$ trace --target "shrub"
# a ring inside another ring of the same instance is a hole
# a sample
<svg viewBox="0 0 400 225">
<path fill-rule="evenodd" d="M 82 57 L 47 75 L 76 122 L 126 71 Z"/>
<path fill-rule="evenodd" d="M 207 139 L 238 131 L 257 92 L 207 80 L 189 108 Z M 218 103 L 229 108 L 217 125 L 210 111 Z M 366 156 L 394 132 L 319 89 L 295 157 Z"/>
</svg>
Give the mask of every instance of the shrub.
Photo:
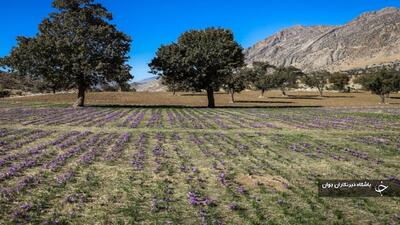
<svg viewBox="0 0 400 225">
<path fill-rule="evenodd" d="M 0 98 L 2 98 L 9 97 L 11 93 L 9 90 L 0 90 Z"/>
<path fill-rule="evenodd" d="M 335 72 L 337 73 L 333 73 L 329 79 L 329 81 L 332 85 L 332 89 L 337 90 L 343 92 L 346 90 L 346 87 L 349 83 L 350 79 L 349 75 L 343 73 Z"/>
</svg>

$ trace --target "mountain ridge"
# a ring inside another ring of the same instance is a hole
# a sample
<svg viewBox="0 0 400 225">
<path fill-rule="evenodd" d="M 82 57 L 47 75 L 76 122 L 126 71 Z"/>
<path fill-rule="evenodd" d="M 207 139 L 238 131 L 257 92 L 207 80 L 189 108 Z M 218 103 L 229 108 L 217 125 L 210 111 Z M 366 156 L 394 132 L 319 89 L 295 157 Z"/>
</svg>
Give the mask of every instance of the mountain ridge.
<svg viewBox="0 0 400 225">
<path fill-rule="evenodd" d="M 389 63 L 400 59 L 400 8 L 388 7 L 377 11 L 367 12 L 364 13 L 345 24 L 337 26 L 321 25 L 308 26 L 298 25 L 284 29 L 255 44 L 251 47 L 245 50 L 246 62 L 250 63 L 254 61 L 267 61 L 276 66 L 295 66 L 307 72 L 308 71 L 324 69 L 331 71 L 338 71 L 364 67 L 377 64 Z"/>
<path fill-rule="evenodd" d="M 153 77 L 146 78 L 136 82 L 131 83 L 131 87 L 135 89 L 136 91 L 141 92 L 162 92 L 167 91 L 167 87 L 161 83 L 161 80 L 156 77 L 158 76 L 151 76 Z"/>
</svg>

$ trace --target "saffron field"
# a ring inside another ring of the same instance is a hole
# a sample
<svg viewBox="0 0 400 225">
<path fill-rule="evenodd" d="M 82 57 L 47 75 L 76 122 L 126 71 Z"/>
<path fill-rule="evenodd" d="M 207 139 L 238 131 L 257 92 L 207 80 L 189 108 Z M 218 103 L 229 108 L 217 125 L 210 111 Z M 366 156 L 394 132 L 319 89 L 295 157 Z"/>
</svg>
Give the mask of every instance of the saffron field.
<svg viewBox="0 0 400 225">
<path fill-rule="evenodd" d="M 389 179 L 400 182 L 400 108 L 273 108 L 161 108 L 147 107 L 125 108 L 89 107 L 78 109 L 55 107 L 11 105 L 1 104 L 0 112 L 0 224 L 232 224 L 400 224 L 400 198 L 318 198 L 317 183 L 318 179 Z"/>
</svg>

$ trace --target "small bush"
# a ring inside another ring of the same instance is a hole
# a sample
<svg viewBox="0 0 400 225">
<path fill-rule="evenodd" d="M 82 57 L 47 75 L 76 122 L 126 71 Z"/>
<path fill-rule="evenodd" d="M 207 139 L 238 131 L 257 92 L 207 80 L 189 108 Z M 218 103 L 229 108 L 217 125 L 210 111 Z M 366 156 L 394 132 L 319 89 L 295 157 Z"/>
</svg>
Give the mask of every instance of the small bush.
<svg viewBox="0 0 400 225">
<path fill-rule="evenodd" d="M 10 91 L 6 90 L 0 90 L 0 98 L 2 98 L 9 97 L 11 93 Z"/>
<path fill-rule="evenodd" d="M 18 90 L 14 91 L 15 96 L 16 95 L 21 96 L 23 95 L 23 91 L 19 90 Z"/>
</svg>

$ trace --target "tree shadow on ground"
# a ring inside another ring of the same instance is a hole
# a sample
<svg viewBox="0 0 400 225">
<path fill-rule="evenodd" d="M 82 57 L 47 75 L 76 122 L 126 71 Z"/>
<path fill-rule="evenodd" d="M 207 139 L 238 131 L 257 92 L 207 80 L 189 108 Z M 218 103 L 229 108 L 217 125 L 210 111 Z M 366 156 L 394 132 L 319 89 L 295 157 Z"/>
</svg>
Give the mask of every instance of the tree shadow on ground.
<svg viewBox="0 0 400 225">
<path fill-rule="evenodd" d="M 354 98 L 354 96 L 323 96 L 323 98 Z"/>
<path fill-rule="evenodd" d="M 354 96 L 322 96 L 322 97 L 318 95 L 286 95 L 288 96 L 273 97 L 269 97 L 267 98 L 284 99 L 305 99 L 318 100 L 322 100 L 326 98 L 328 99 L 331 98 L 354 98 Z"/>
<path fill-rule="evenodd" d="M 190 93 L 178 94 L 175 96 L 207 96 L 207 93 L 201 92 L 199 93 Z M 214 95 L 229 95 L 226 93 L 218 92 L 214 92 Z"/>
<path fill-rule="evenodd" d="M 235 103 L 267 103 L 272 104 L 270 103 L 274 104 L 272 103 L 279 104 L 292 104 L 295 102 L 285 101 L 276 101 L 260 100 L 236 100 Z"/>
<path fill-rule="evenodd" d="M 317 100 L 322 100 L 322 98 L 318 96 L 310 95 L 312 96 L 305 95 L 301 96 L 289 95 L 288 96 L 274 97 L 269 97 L 267 98 L 276 99 L 300 99 Z"/>
<path fill-rule="evenodd" d="M 87 105 L 84 107 L 105 108 L 189 108 L 187 109 L 194 108 L 203 108 L 205 109 L 209 107 L 205 106 L 200 106 L 180 105 L 111 105 L 105 104 L 101 105 L 100 104 L 96 105 Z M 286 106 L 280 105 L 276 106 L 256 105 L 247 106 L 245 105 L 220 105 L 222 106 L 217 106 L 214 108 L 224 108 L 233 109 L 250 108 L 248 109 L 255 108 L 321 108 L 322 106 L 299 105 L 293 105 L 289 106 L 285 105 Z"/>
</svg>

